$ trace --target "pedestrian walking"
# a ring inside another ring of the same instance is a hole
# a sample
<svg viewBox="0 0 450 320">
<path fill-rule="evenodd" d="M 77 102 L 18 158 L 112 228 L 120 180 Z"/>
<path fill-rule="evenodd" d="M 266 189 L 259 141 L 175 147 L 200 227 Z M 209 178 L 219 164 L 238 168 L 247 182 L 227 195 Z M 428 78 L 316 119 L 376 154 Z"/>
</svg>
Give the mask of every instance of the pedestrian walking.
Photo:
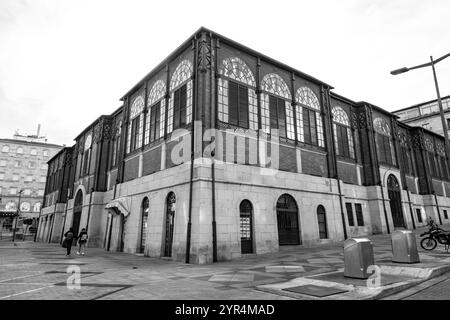
<svg viewBox="0 0 450 320">
<path fill-rule="evenodd" d="M 77 238 L 78 238 L 78 242 L 79 246 L 77 253 L 78 254 L 84 255 L 85 253 L 85 249 L 88 237 L 87 232 L 85 228 L 82 228 Z"/>
<path fill-rule="evenodd" d="M 63 241 L 63 242 L 62 246 L 67 249 L 67 253 L 66 256 L 70 256 L 71 252 L 71 250 L 74 238 L 74 233 L 73 228 L 71 228 L 64 234 L 65 238 Z"/>
</svg>

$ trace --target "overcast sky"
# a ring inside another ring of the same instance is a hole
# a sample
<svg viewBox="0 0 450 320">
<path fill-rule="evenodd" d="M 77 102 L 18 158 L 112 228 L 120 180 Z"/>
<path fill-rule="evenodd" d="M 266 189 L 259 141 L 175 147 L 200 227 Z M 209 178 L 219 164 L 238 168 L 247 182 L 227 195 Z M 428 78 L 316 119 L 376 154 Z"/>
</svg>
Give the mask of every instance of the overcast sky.
<svg viewBox="0 0 450 320">
<path fill-rule="evenodd" d="M 163 0 L 155 1 L 73 0 L 0 0 L 0 138 L 11 137 L 17 129 L 23 134 L 35 134 L 38 124 L 42 125 L 41 133 L 46 135 L 49 142 L 72 145 L 75 136 L 102 114 L 110 114 L 121 105 L 119 99 L 145 75 L 201 26 L 206 27 L 334 86 L 335 92 L 356 101 L 364 100 L 391 111 L 436 98 L 431 68 L 425 68 L 394 77 L 389 74 L 390 70 L 429 62 L 430 54 L 437 58 L 450 52 L 450 0 L 382 0 L 246 1 L 242 0 L 200 1 L 179 1 Z M 450 58 L 438 64 L 437 69 L 442 95 L 450 95 Z"/>
</svg>

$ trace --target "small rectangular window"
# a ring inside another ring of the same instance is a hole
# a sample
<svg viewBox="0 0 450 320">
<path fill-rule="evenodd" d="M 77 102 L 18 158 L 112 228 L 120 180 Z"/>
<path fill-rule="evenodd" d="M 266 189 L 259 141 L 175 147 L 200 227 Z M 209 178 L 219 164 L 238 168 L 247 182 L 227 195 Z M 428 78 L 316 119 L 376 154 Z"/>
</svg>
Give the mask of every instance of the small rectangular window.
<svg viewBox="0 0 450 320">
<path fill-rule="evenodd" d="M 444 210 L 444 218 L 448 220 L 449 219 L 448 216 L 447 210 Z"/>
<path fill-rule="evenodd" d="M 350 203 L 345 203 L 347 212 L 348 222 L 349 226 L 354 226 L 354 219 L 353 215 L 352 204 Z"/>
<path fill-rule="evenodd" d="M 357 221 L 357 225 L 360 226 L 364 226 L 364 222 L 362 209 L 362 205 L 360 203 L 356 203 L 355 206 L 355 210 Z"/>
<path fill-rule="evenodd" d="M 422 218 L 421 209 L 416 209 L 416 213 L 418 222 L 421 223 L 423 222 Z"/>
</svg>

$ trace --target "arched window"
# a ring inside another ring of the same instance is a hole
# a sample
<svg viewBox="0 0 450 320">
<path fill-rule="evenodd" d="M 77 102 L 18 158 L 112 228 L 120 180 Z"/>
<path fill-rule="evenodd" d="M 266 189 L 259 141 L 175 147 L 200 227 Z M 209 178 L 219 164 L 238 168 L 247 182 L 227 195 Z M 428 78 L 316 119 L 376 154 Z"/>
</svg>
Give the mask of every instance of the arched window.
<svg viewBox="0 0 450 320">
<path fill-rule="evenodd" d="M 291 104 L 292 97 L 289 89 L 285 81 L 278 75 L 274 73 L 265 75 L 261 82 L 261 87 L 262 91 L 261 98 L 261 120 L 262 130 L 269 134 L 272 129 L 278 129 L 280 137 L 286 137 L 290 139 L 295 139 L 293 113 L 293 108 Z"/>
<path fill-rule="evenodd" d="M 254 130 L 258 130 L 258 120 L 257 99 L 255 91 L 256 83 L 253 74 L 244 61 L 236 57 L 224 59 L 219 69 L 219 73 L 222 75 L 218 80 L 218 120 L 237 126 Z"/>
<path fill-rule="evenodd" d="M 144 103 L 145 105 L 144 99 L 141 94 L 136 97 L 132 102 L 130 110 L 130 113 L 128 129 L 127 150 L 127 154 L 141 147 L 142 146 L 143 126 L 143 117 L 142 112 L 144 109 Z"/>
<path fill-rule="evenodd" d="M 193 68 L 191 62 L 187 60 L 183 60 L 176 68 L 171 78 L 170 85 L 170 95 L 168 111 L 167 130 L 168 133 L 186 124 L 189 124 L 192 120 L 192 81 L 191 77 Z"/>
<path fill-rule="evenodd" d="M 336 106 L 332 109 L 333 121 L 333 129 L 335 144 L 336 154 L 340 156 L 347 157 L 354 159 L 355 158 L 353 138 L 352 131 L 350 125 L 349 119 L 347 114 L 340 106 Z"/>
<path fill-rule="evenodd" d="M 296 93 L 296 101 L 298 104 L 296 110 L 297 140 L 308 144 L 317 145 L 324 148 L 323 124 L 322 123 L 321 109 L 319 101 L 317 97 L 311 89 L 307 87 L 300 87 Z"/>
<path fill-rule="evenodd" d="M 118 118 L 116 118 L 115 127 L 112 139 L 112 150 L 111 167 L 115 167 L 117 164 L 119 151 L 120 149 L 120 142 L 122 126 L 122 122 L 123 121 Z"/>
<path fill-rule="evenodd" d="M 439 178 L 438 167 L 436 163 L 435 150 L 435 148 L 434 143 L 432 138 L 428 136 L 427 135 L 424 139 L 424 143 L 426 151 L 426 156 L 428 161 L 430 173 L 432 177 Z"/>
<path fill-rule="evenodd" d="M 279 240 L 279 245 L 296 245 L 300 244 L 300 231 L 298 219 L 298 208 L 296 203 L 294 199 L 290 194 L 284 194 L 279 197 L 276 205 L 277 219 L 278 232 Z"/>
<path fill-rule="evenodd" d="M 2 148 L 2 152 L 6 152 L 4 153 L 9 152 L 9 146 L 8 145 L 4 145 Z"/>
<path fill-rule="evenodd" d="M 144 144 L 146 145 L 150 142 L 154 141 L 164 136 L 165 124 L 165 113 L 166 101 L 164 98 L 166 94 L 166 85 L 162 80 L 158 80 L 152 87 L 149 93 L 147 102 L 148 108 L 146 119 L 145 139 Z"/>
<path fill-rule="evenodd" d="M 165 231 L 164 236 L 165 234 L 164 245 L 164 256 L 168 257 L 172 257 L 172 245 L 173 241 L 174 223 L 174 218 L 176 210 L 176 197 L 174 193 L 170 192 L 167 197 L 166 202 L 166 212 Z"/>
<path fill-rule="evenodd" d="M 326 214 L 325 208 L 321 205 L 319 205 L 317 209 L 317 215 L 319 230 L 319 238 L 322 239 L 327 239 L 328 237 L 327 225 Z"/>
<path fill-rule="evenodd" d="M 387 121 L 382 118 L 378 117 L 373 120 L 373 124 L 375 132 L 375 137 L 378 155 L 379 161 L 391 165 L 396 165 L 394 147 L 391 136 L 391 132 L 390 127 Z"/>
<path fill-rule="evenodd" d="M 245 254 L 248 253 L 253 253 L 252 232 L 252 216 L 253 208 L 251 202 L 247 200 L 243 200 L 240 204 L 240 225 L 241 247 L 241 253 Z"/>
<path fill-rule="evenodd" d="M 141 230 L 140 249 L 140 253 L 144 253 L 146 238 L 148 221 L 149 209 L 149 201 L 147 197 L 145 197 L 142 202 L 142 206 L 141 211 L 142 209 L 141 215 L 142 213 L 141 224 Z"/>
</svg>

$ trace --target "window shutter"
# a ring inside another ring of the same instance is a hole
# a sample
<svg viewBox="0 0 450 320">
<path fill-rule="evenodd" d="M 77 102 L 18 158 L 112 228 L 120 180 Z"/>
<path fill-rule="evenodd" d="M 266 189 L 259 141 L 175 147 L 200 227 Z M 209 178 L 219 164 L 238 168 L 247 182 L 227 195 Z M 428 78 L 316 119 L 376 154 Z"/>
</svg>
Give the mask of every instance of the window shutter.
<svg viewBox="0 0 450 320">
<path fill-rule="evenodd" d="M 341 127 L 341 131 L 343 146 L 342 144 L 343 154 L 345 157 L 349 157 L 349 146 L 348 139 L 347 128 L 342 126 Z"/>
<path fill-rule="evenodd" d="M 158 108 L 159 102 L 158 104 L 153 106 L 150 111 L 151 113 L 151 118 L 150 123 L 151 121 L 150 130 L 150 141 L 154 141 L 155 139 L 155 128 L 156 122 L 155 124 L 156 109 Z"/>
<path fill-rule="evenodd" d="M 346 209 L 347 213 L 348 221 L 349 226 L 354 226 L 354 220 L 352 208 L 352 204 L 350 203 L 346 203 Z"/>
<path fill-rule="evenodd" d="M 229 123 L 233 125 L 238 125 L 238 116 L 239 118 L 238 111 L 238 99 L 239 101 L 238 92 L 238 85 L 230 81 L 229 82 L 229 92 L 228 105 Z"/>
<path fill-rule="evenodd" d="M 270 127 L 276 129 L 278 129 L 278 121 L 277 102 L 277 98 L 273 97 L 274 96 L 269 95 L 269 100 L 270 118 Z"/>
<path fill-rule="evenodd" d="M 173 128 L 175 129 L 179 127 L 180 125 L 180 91 L 178 88 L 178 90 L 174 92 L 174 119 Z"/>
<path fill-rule="evenodd" d="M 186 123 L 186 115 L 187 97 L 187 85 L 185 84 L 179 89 L 180 91 L 180 125 L 185 125 Z"/>
<path fill-rule="evenodd" d="M 282 99 L 277 99 L 278 119 L 279 136 L 282 137 L 286 137 L 286 120 L 285 101 Z"/>
<path fill-rule="evenodd" d="M 305 108 L 302 108 L 303 112 L 303 119 L 304 135 L 304 139 L 305 143 L 311 144 L 311 138 L 310 125 L 309 110 Z"/>
<path fill-rule="evenodd" d="M 239 86 L 239 126 L 244 128 L 248 128 L 249 127 L 248 122 L 249 107 L 248 102 L 249 101 L 248 96 L 248 88 L 247 88 L 243 86 Z"/>
<path fill-rule="evenodd" d="M 316 119 L 316 112 L 309 111 L 309 115 L 310 123 L 309 121 L 310 126 L 311 144 L 317 145 L 318 144 L 317 140 L 317 136 Z"/>
<path fill-rule="evenodd" d="M 160 108 L 161 110 L 160 103 L 161 105 L 160 101 L 156 106 L 154 114 L 155 114 L 154 126 L 155 134 L 154 132 L 155 139 L 159 139 L 160 137 Z"/>
<path fill-rule="evenodd" d="M 391 152 L 391 148 L 390 141 L 389 137 L 385 136 L 384 135 L 384 140 L 386 159 L 386 163 L 393 164 L 394 164 L 393 161 Z"/>
</svg>

